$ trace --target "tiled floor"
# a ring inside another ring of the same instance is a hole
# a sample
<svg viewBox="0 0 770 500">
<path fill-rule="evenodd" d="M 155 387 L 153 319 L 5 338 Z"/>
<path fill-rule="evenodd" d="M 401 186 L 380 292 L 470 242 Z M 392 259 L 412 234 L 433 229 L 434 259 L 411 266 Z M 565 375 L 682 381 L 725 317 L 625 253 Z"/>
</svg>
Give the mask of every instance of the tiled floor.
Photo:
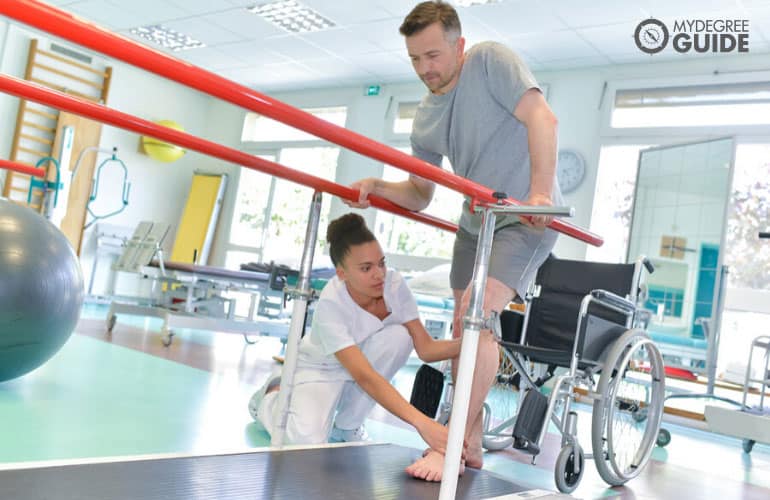
<svg viewBox="0 0 770 500">
<path fill-rule="evenodd" d="M 250 420 L 245 404 L 273 367 L 272 355 L 279 353 L 281 345 L 275 338 L 261 338 L 255 345 L 247 345 L 241 336 L 193 331 L 180 331 L 169 349 L 161 346 L 158 320 L 120 318 L 111 338 L 104 334 L 104 308 L 87 307 L 75 334 L 60 352 L 44 366 L 22 378 L 0 384 L 0 462 L 31 461 L 156 453 L 206 453 L 266 446 L 269 437 Z M 666 449 L 655 449 L 649 467 L 624 487 L 607 488 L 590 462 L 575 496 L 582 498 L 692 498 L 697 499 L 770 498 L 770 447 L 758 444 L 750 456 L 742 452 L 739 440 L 667 423 L 674 437 Z M 553 466 L 558 450 L 558 437 L 550 434 L 536 466 L 532 466 L 528 457 L 511 450 L 486 454 L 484 467 L 532 489 L 554 489 Z M 381 411 L 375 411 L 367 425 L 373 439 L 419 448 L 423 446 L 417 434 Z M 416 363 L 401 370 L 393 383 L 408 398 Z M 590 448 L 589 415 L 580 413 L 580 438 L 585 448 Z"/>
</svg>

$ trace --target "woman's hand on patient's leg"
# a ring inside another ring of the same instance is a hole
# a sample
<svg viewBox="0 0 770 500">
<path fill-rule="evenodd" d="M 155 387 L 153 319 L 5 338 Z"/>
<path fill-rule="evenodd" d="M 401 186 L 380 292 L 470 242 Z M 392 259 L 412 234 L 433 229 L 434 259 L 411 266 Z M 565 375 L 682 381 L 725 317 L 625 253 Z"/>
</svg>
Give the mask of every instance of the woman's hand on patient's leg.
<svg viewBox="0 0 770 500">
<path fill-rule="evenodd" d="M 448 437 L 448 428 L 429 418 L 427 416 L 416 425 L 416 429 L 421 436 L 432 449 L 442 454 L 446 454 L 446 449 Z M 464 455 L 467 444 L 463 442 L 463 457 Z"/>
</svg>

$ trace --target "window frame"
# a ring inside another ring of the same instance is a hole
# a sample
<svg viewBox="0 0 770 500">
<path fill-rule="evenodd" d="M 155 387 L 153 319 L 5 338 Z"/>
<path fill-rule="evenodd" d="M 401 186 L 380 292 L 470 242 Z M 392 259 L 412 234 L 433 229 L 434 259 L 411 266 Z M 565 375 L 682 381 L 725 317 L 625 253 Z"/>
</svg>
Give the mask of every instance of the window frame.
<svg viewBox="0 0 770 500">
<path fill-rule="evenodd" d="M 252 112 L 248 112 L 243 115 L 241 127 L 241 135 L 240 150 L 248 154 L 256 156 L 271 156 L 275 158 L 274 162 L 281 163 L 281 156 L 284 149 L 291 148 L 302 149 L 300 148 L 333 147 L 339 149 L 341 154 L 343 148 L 320 138 L 295 140 L 273 140 L 265 141 L 243 140 L 243 132 L 246 126 L 246 119 Z M 271 176 L 268 198 L 266 202 L 265 216 L 262 227 L 259 247 L 255 247 L 232 243 L 231 234 L 233 223 L 231 219 L 228 229 L 226 241 L 223 250 L 226 259 L 228 252 L 234 251 L 252 253 L 258 256 L 258 261 L 263 262 L 265 253 L 264 244 L 268 232 L 273 211 L 273 206 L 276 187 L 279 177 Z M 343 108 L 345 112 L 345 127 L 350 119 L 350 107 L 348 103 L 334 101 L 334 102 L 322 105 L 315 103 L 307 103 L 297 104 L 301 110 L 312 113 L 313 109 Z M 236 192 L 231 218 L 235 216 L 238 202 L 237 195 L 241 179 L 241 173 L 245 167 L 241 167 L 235 180 Z"/>
<path fill-rule="evenodd" d="M 275 176 L 271 176 L 270 186 L 263 224 L 261 229 L 260 246 L 255 247 L 238 244 L 232 242 L 232 229 L 233 223 L 232 219 L 235 215 L 238 201 L 238 190 L 240 186 L 241 175 L 246 167 L 239 167 L 236 182 L 236 192 L 235 199 L 233 203 L 233 211 L 228 229 L 227 240 L 224 251 L 225 257 L 229 251 L 236 251 L 252 253 L 258 255 L 258 262 L 262 262 L 264 254 L 264 242 L 266 233 L 268 230 L 270 217 L 272 213 L 272 205 L 277 179 Z M 256 156 L 273 156 L 279 163 L 281 149 L 276 147 L 270 147 L 268 148 L 243 148 L 242 150 L 247 153 Z"/>
<path fill-rule="evenodd" d="M 403 263 L 409 262 L 409 265 L 403 265 L 408 268 L 424 270 L 434 266 L 450 262 L 452 257 L 444 257 L 417 255 L 412 255 L 394 251 L 386 245 L 386 241 L 379 241 L 383 246 L 383 250 L 388 258 L 390 263 L 396 262 Z M 398 141 L 387 142 L 386 144 L 392 148 L 409 150 L 411 147 L 407 134 L 398 134 L 407 136 Z M 379 176 L 384 179 L 384 169 L 388 166 L 397 169 L 397 167 L 381 163 L 382 169 Z M 438 231 L 444 231 L 441 229 L 425 225 L 430 229 Z M 389 212 L 382 211 L 378 209 L 377 214 L 389 214 Z M 375 215 L 375 225 L 380 223 Z M 405 176 L 410 174 L 408 172 L 402 171 Z M 448 218 L 440 216 L 439 217 L 449 220 Z M 461 199 L 460 204 L 463 204 Z"/>
<path fill-rule="evenodd" d="M 262 117 L 276 122 L 283 127 L 293 128 L 298 131 L 308 135 L 313 135 L 298 128 L 285 124 L 266 115 L 248 110 L 244 115 L 241 128 L 241 136 L 240 141 L 242 145 L 254 143 L 259 144 L 285 144 L 312 143 L 324 140 L 319 138 L 311 139 L 274 139 L 263 141 L 245 140 L 243 136 L 246 125 L 246 119 L 252 115 L 256 115 L 256 119 Z M 313 111 L 317 110 L 326 109 L 340 108 L 344 109 L 345 115 L 345 119 L 343 124 L 338 126 L 346 127 L 348 122 L 350 107 L 347 103 L 335 103 L 326 105 L 302 105 L 299 109 L 314 116 Z"/>
<path fill-rule="evenodd" d="M 405 142 L 407 146 L 410 146 L 410 133 L 397 133 L 394 131 L 395 121 L 397 117 L 399 105 L 403 103 L 405 104 L 420 103 L 427 93 L 424 89 L 401 92 L 398 96 L 391 97 L 385 114 L 384 127 L 383 142 L 395 148 L 394 144 Z"/>
<path fill-rule="evenodd" d="M 243 143 L 241 150 L 248 154 L 256 156 L 274 156 L 276 162 L 281 163 L 282 150 L 289 149 L 296 149 L 326 147 L 339 149 L 341 154 L 343 148 L 320 139 L 315 141 L 278 141 L 260 142 L 250 141 Z M 237 251 L 258 254 L 258 261 L 263 263 L 265 253 L 264 244 L 270 226 L 270 222 L 273 212 L 273 207 L 277 182 L 283 178 L 271 176 L 270 185 L 263 224 L 261 229 L 260 246 L 247 246 L 231 242 L 232 219 L 228 231 L 227 241 L 224 250 L 225 255 L 231 251 Z M 241 173 L 245 167 L 241 167 L 238 172 L 236 187 L 240 186 Z M 237 201 L 237 187 L 236 188 L 236 199 L 234 200 L 232 217 L 236 214 Z"/>
<path fill-rule="evenodd" d="M 599 137 L 601 146 L 605 145 L 608 139 L 631 138 L 638 141 L 642 138 L 646 141 L 656 137 L 664 137 L 669 144 L 729 135 L 737 137 L 764 135 L 770 135 L 770 125 L 727 125 L 634 127 L 612 127 L 612 117 L 616 95 L 619 90 L 626 90 L 650 88 L 677 87 L 723 84 L 753 83 L 770 81 L 770 71 L 760 71 L 697 76 L 618 80 L 605 82 L 607 86 L 602 96 Z"/>
</svg>

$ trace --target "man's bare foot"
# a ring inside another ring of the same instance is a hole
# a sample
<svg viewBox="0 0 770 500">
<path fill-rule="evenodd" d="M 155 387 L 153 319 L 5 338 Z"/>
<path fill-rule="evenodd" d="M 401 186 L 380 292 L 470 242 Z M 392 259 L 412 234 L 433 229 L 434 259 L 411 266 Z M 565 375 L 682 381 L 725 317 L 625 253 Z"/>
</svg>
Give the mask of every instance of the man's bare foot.
<svg viewBox="0 0 770 500">
<path fill-rule="evenodd" d="M 430 449 L 425 452 L 422 458 L 419 459 L 405 469 L 408 474 L 416 478 L 436 482 L 441 481 L 442 477 L 444 462 L 444 455 L 434 450 Z M 461 476 L 464 472 L 464 462 L 461 462 L 459 470 Z"/>
<path fill-rule="evenodd" d="M 477 448 L 473 448 L 469 447 L 465 454 L 465 464 L 469 467 L 477 469 L 481 469 L 483 465 L 483 450 L 481 447 Z"/>
</svg>

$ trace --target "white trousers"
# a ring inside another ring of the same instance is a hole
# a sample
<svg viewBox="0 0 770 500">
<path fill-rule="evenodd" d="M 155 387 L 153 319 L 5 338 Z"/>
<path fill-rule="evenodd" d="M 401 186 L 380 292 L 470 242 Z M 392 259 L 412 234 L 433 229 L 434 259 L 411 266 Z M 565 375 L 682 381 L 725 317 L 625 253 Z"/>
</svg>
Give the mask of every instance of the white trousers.
<svg viewBox="0 0 770 500">
<path fill-rule="evenodd" d="M 346 371 L 347 379 L 324 380 L 321 375 L 318 380 L 295 383 L 290 400 L 287 422 L 284 437 L 284 444 L 319 444 L 327 442 L 333 425 L 344 430 L 356 429 L 364 423 L 376 402 L 355 383 Z M 375 371 L 389 381 L 406 362 L 413 348 L 413 342 L 406 328 L 402 325 L 390 325 L 368 338 L 359 347 Z M 279 422 L 278 390 L 265 395 L 260 404 L 257 415 L 264 428 L 272 435 Z M 302 367 L 298 364 L 296 378 Z"/>
</svg>

